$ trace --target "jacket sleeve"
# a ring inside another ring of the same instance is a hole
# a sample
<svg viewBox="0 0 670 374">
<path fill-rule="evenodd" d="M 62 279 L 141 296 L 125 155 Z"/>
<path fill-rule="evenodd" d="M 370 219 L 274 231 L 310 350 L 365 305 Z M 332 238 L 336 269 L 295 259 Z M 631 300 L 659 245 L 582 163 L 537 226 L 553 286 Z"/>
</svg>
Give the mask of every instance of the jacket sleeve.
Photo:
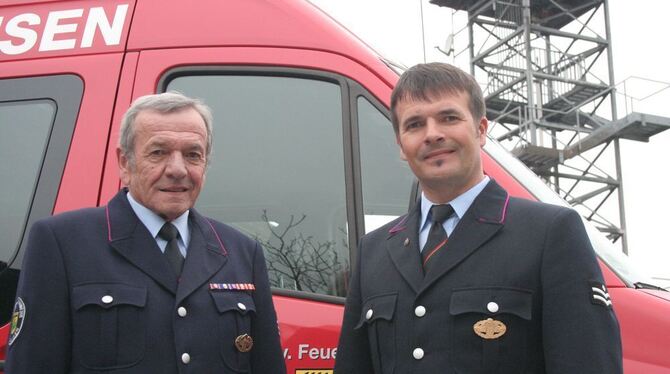
<svg viewBox="0 0 670 374">
<path fill-rule="evenodd" d="M 68 283 L 65 265 L 57 238 L 45 221 L 38 221 L 33 226 L 30 232 L 17 291 L 17 303 L 22 302 L 26 308 L 23 321 L 19 322 L 20 330 L 16 333 L 7 353 L 5 372 L 15 374 L 43 373 L 47 372 L 56 374 L 69 372 L 69 366 L 71 355 L 71 327 Z"/>
<path fill-rule="evenodd" d="M 253 271 L 254 283 L 256 288 L 254 294 L 254 301 L 256 308 L 256 315 L 253 321 L 251 330 L 254 341 L 254 346 L 251 357 L 251 373 L 285 373 L 286 369 L 281 349 L 277 318 L 273 303 L 263 251 L 260 245 L 256 242 L 256 247 L 254 253 Z"/>
<path fill-rule="evenodd" d="M 355 327 L 360 319 L 362 309 L 361 288 L 361 260 L 364 249 L 363 238 L 358 245 L 357 257 L 350 280 L 350 287 L 347 295 L 341 331 L 338 346 L 334 372 L 337 374 L 369 374 L 373 373 L 373 368 L 366 327 L 362 327 L 357 329 Z"/>
<path fill-rule="evenodd" d="M 619 326 L 607 292 L 594 291 L 593 287 L 602 289 L 604 282 L 596 257 L 579 215 L 574 210 L 561 210 L 550 224 L 546 238 L 541 270 L 543 298 L 542 325 L 546 373 L 606 373 L 611 374 L 622 373 L 622 352 Z M 593 299 L 594 294 L 600 296 L 603 300 Z"/>
</svg>

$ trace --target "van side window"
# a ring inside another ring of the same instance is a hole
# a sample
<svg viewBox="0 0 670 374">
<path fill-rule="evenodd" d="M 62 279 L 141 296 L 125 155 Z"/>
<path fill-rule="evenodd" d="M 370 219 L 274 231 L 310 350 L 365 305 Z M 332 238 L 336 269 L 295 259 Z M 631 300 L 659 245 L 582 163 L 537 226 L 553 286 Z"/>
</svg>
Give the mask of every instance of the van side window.
<svg viewBox="0 0 670 374">
<path fill-rule="evenodd" d="M 49 100 L 36 100 L 32 101 L 0 103 L 0 175 L 6 176 L 0 184 L 0 205 L 2 209 L 0 216 L 0 236 L 3 242 L 2 249 L 2 260 L 6 262 L 16 249 L 23 232 L 23 227 L 27 217 L 44 155 L 49 133 L 56 109 L 55 104 Z"/>
<path fill-rule="evenodd" d="M 401 159 L 398 147 L 390 120 L 365 97 L 359 96 L 357 100 L 357 107 L 361 168 L 361 182 L 362 186 L 365 232 L 368 233 L 401 215 L 407 213 L 411 192 L 412 183 L 414 178 L 406 162 Z"/>
<path fill-rule="evenodd" d="M 214 111 L 214 147 L 206 182 L 195 208 L 203 214 L 220 220 L 235 227 L 261 243 L 264 249 L 272 287 L 303 291 L 319 294 L 343 296 L 345 292 L 344 280 L 349 261 L 348 228 L 346 206 L 343 143 L 343 93 L 341 85 L 331 81 L 288 76 L 222 75 L 181 75 L 169 81 L 166 88 L 203 99 Z"/>
<path fill-rule="evenodd" d="M 83 90 L 83 84 L 79 78 L 73 75 L 57 75 L 43 77 L 0 79 L 0 173 L 3 177 L 0 189 L 0 326 L 9 321 L 15 296 L 22 258 L 21 248 L 25 245 L 28 230 L 33 222 L 52 214 Z"/>
</svg>

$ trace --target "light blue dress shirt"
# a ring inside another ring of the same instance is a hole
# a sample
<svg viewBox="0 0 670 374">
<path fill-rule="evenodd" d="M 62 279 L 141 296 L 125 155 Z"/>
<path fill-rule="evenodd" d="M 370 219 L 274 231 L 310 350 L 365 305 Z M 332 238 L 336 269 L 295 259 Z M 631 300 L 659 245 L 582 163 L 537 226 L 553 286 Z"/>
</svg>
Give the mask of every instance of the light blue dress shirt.
<svg viewBox="0 0 670 374">
<path fill-rule="evenodd" d="M 130 192 L 128 192 L 127 197 L 131 207 L 139 219 L 144 225 L 155 239 L 161 251 L 164 252 L 167 245 L 167 241 L 159 237 L 158 238 L 158 233 L 166 221 L 155 213 L 138 202 L 133 198 Z M 190 233 L 188 225 L 188 219 L 190 210 L 188 210 L 171 222 L 178 229 L 179 233 L 178 243 L 179 249 L 184 258 L 186 257 L 187 250 L 190 239 Z"/>
<path fill-rule="evenodd" d="M 486 175 L 482 180 L 470 189 L 449 202 L 455 213 L 442 224 L 448 237 L 451 234 L 460 220 L 469 208 L 474 200 L 481 192 L 489 182 L 490 178 Z M 421 217 L 419 235 L 419 242 L 421 251 L 427 241 L 428 235 L 433 222 L 429 215 L 430 209 L 435 203 L 431 202 L 422 192 L 421 199 Z"/>
</svg>

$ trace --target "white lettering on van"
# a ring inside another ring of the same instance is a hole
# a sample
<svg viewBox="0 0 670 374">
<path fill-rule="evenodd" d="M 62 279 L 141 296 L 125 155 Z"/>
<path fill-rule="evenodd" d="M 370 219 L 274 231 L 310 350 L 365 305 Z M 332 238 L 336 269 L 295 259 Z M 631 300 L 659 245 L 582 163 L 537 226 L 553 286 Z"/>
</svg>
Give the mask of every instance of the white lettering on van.
<svg viewBox="0 0 670 374">
<path fill-rule="evenodd" d="M 50 12 L 46 22 L 39 49 L 39 51 L 48 51 L 68 49 L 72 49 L 75 47 L 76 39 L 69 39 L 55 40 L 56 35 L 59 34 L 74 33 L 77 29 L 77 23 L 60 24 L 61 20 L 81 17 L 83 13 L 83 9 L 74 9 L 72 10 L 58 11 Z"/>
<path fill-rule="evenodd" d="M 96 29 L 97 27 L 99 29 L 107 45 L 118 45 L 120 42 L 122 31 L 128 8 L 128 4 L 121 4 L 117 8 L 111 25 L 108 19 L 103 8 L 101 7 L 92 8 L 89 13 L 81 43 L 82 48 L 92 47 Z"/>
<path fill-rule="evenodd" d="M 337 354 L 337 348 L 323 347 L 318 348 L 316 347 L 312 347 L 308 344 L 298 344 L 298 359 L 301 360 L 306 356 L 312 360 L 326 360 L 335 359 Z"/>
<path fill-rule="evenodd" d="M 10 40 L 0 41 L 0 52 L 9 55 L 17 55 L 28 51 L 34 46 L 37 40 L 37 32 L 29 28 L 21 27 L 22 22 L 32 26 L 40 24 L 40 19 L 38 15 L 33 13 L 26 13 L 24 14 L 20 14 L 11 19 L 7 22 L 6 31 L 7 35 L 24 40 L 23 42 L 17 45 L 12 44 Z M 3 17 L 0 17 L 0 26 L 2 25 Z"/>
<path fill-rule="evenodd" d="M 80 27 L 85 8 L 53 11 L 46 14 L 26 13 L 16 15 L 9 19 L 0 15 L 0 31 L 4 25 L 4 33 L 8 40 L 0 40 L 0 54 L 11 55 L 17 55 L 30 51 L 39 43 L 38 51 L 52 51 L 73 49 L 77 47 L 84 48 L 92 48 L 97 40 L 98 45 L 112 46 L 120 44 L 123 33 L 123 29 L 126 22 L 129 4 L 118 4 L 113 15 L 110 18 L 103 7 L 94 7 L 89 9 L 82 32 Z M 41 24 L 46 16 L 41 38 L 37 26 Z"/>
</svg>

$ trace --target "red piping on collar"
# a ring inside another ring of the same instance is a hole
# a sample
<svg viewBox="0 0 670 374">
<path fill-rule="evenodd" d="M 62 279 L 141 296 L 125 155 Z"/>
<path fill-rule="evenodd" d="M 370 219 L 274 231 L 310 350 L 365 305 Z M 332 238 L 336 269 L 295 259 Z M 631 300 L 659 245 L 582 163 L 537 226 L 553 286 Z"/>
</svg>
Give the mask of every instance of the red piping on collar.
<svg viewBox="0 0 670 374">
<path fill-rule="evenodd" d="M 106 207 L 105 205 L 106 216 L 108 232 L 108 239 L 111 243 L 112 239 L 111 230 L 111 225 L 109 215 L 109 209 L 108 204 Z"/>
<path fill-rule="evenodd" d="M 401 221 L 389 230 L 389 234 L 392 234 L 405 229 L 405 226 L 401 226 L 404 225 L 408 217 L 408 215 L 405 215 Z"/>
<path fill-rule="evenodd" d="M 506 216 L 506 212 L 508 205 L 510 197 L 508 193 L 507 195 L 503 209 L 501 220 L 500 219 L 499 223 L 503 223 L 505 220 Z"/>
<path fill-rule="evenodd" d="M 504 223 L 504 222 L 506 218 L 506 213 L 510 198 L 509 194 L 507 194 L 500 219 L 498 221 L 490 220 L 489 220 L 485 218 L 478 218 L 479 223 L 480 222 L 487 223 L 496 223 L 500 224 Z"/>
<path fill-rule="evenodd" d="M 225 255 L 227 256 L 228 255 L 227 251 L 220 238 L 218 234 L 214 228 L 212 224 L 209 220 L 210 219 L 205 218 L 206 221 L 209 225 L 215 235 L 220 246 L 224 254 Z"/>
</svg>

